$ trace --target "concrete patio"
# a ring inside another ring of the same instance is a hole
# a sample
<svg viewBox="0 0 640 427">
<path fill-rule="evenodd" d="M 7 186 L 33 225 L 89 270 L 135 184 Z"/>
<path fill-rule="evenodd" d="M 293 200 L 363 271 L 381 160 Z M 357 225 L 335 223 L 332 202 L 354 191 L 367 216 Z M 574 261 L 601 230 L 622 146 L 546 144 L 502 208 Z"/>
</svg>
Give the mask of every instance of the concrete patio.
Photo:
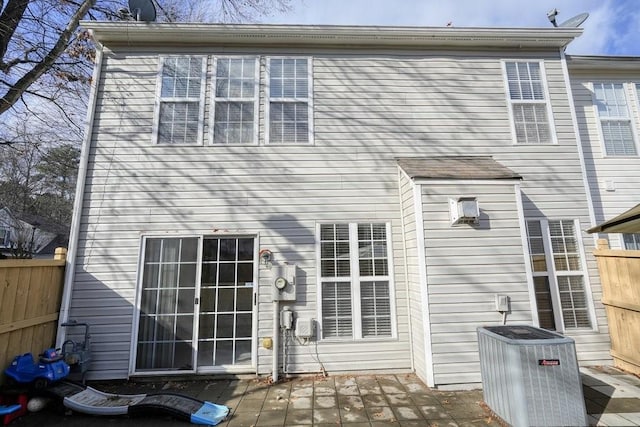
<svg viewBox="0 0 640 427">
<path fill-rule="evenodd" d="M 171 391 L 230 406 L 230 415 L 220 426 L 330 426 L 343 425 L 351 427 L 402 426 L 502 426 L 482 403 L 482 391 L 445 391 L 429 389 L 413 374 L 391 375 L 370 375 L 296 378 L 272 385 L 265 379 L 250 378 L 227 380 L 176 381 L 96 382 L 91 386 L 107 392 L 129 394 Z M 585 399 L 590 425 L 610 426 L 640 425 L 640 379 L 612 368 L 582 368 Z M 93 417 L 49 408 L 41 412 L 30 414 L 14 421 L 11 426 L 62 426 L 69 427 L 114 425 L 121 426 L 184 426 L 190 424 L 161 414 L 152 414 L 142 417 Z"/>
</svg>

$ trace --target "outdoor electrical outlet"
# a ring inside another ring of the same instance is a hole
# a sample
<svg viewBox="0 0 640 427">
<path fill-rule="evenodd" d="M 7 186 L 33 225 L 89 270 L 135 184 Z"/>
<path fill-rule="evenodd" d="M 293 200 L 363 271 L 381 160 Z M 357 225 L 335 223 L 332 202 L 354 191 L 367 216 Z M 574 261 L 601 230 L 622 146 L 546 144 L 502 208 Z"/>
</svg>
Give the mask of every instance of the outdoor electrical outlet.
<svg viewBox="0 0 640 427">
<path fill-rule="evenodd" d="M 496 294 L 495 297 L 496 311 L 501 312 L 508 312 L 509 310 L 509 296 L 505 295 Z"/>
</svg>

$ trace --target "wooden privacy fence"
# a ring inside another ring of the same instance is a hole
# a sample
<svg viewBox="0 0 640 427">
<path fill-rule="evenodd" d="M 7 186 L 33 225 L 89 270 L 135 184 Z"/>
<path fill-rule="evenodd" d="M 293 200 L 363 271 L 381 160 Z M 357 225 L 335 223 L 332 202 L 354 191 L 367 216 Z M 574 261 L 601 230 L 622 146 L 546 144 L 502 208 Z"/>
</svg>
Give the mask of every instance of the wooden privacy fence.
<svg viewBox="0 0 640 427">
<path fill-rule="evenodd" d="M 610 250 L 606 239 L 599 239 L 598 248 L 593 252 L 597 259 L 599 272 L 601 278 L 603 293 L 602 301 L 606 308 L 611 344 L 611 354 L 614 359 L 615 366 L 635 374 L 640 374 L 640 251 L 622 250 Z"/>
<path fill-rule="evenodd" d="M 0 260 L 0 371 L 3 372 L 15 356 L 22 353 L 31 352 L 36 356 L 45 349 L 54 345 L 63 286 L 66 250 L 58 247 L 54 259 Z M 0 383 L 4 382 L 4 375 L 0 375 Z"/>
</svg>

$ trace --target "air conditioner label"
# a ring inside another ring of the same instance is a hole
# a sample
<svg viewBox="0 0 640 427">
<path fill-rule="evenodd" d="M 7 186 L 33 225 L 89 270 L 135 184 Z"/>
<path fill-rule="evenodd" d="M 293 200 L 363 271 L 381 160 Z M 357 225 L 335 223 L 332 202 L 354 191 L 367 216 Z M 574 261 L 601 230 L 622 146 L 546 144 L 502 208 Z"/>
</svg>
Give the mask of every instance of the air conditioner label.
<svg viewBox="0 0 640 427">
<path fill-rule="evenodd" d="M 538 360 L 539 367 L 540 366 L 559 366 L 560 364 L 560 360 L 558 359 L 540 359 L 542 360 Z"/>
</svg>

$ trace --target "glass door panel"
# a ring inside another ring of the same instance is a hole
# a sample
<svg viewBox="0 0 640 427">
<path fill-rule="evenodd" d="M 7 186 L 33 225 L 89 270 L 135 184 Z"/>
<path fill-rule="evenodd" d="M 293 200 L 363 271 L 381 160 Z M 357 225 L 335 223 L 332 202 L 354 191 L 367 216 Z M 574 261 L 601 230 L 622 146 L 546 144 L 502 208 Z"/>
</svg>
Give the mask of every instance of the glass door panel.
<svg viewBox="0 0 640 427">
<path fill-rule="evenodd" d="M 205 238 L 203 242 L 202 276 L 200 294 L 199 332 L 198 339 L 198 367 L 214 367 L 234 365 L 249 365 L 251 361 L 251 350 L 253 322 L 254 238 Z"/>
<path fill-rule="evenodd" d="M 167 370 L 193 370 L 193 342 L 194 300 L 196 288 L 196 281 L 198 238 L 150 238 L 146 240 L 144 265 L 140 303 L 140 314 L 137 345 L 136 372 Z"/>
</svg>

